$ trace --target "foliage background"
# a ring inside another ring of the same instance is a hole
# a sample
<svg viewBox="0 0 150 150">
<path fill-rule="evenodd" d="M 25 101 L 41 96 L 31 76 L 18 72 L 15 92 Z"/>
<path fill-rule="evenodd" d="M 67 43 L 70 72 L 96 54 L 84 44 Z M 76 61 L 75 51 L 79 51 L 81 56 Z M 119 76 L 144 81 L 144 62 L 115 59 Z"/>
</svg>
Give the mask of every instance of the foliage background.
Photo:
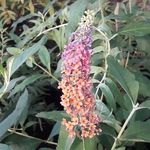
<svg viewBox="0 0 150 150">
<path fill-rule="evenodd" d="M 149 112 L 150 106 L 150 64 L 150 46 L 149 42 L 150 38 L 150 14 L 149 12 L 150 4 L 149 0 L 142 1 L 132 0 L 114 1 L 98 0 L 57 1 L 59 0 L 48 1 L 28 0 L 24 1 L 12 0 L 7 1 L 3 0 L 0 4 L 0 77 L 0 148 L 4 150 L 39 150 L 56 149 L 75 150 L 83 149 L 83 143 L 86 150 L 96 149 L 100 150 L 105 149 L 111 149 L 124 150 L 137 149 L 146 150 L 150 141 L 150 136 L 149 132 L 150 128 Z M 72 33 L 77 27 L 81 17 L 86 9 L 95 10 L 95 19 L 92 38 L 93 40 L 93 51 L 91 63 L 91 75 L 93 82 L 93 91 L 97 99 L 97 112 L 101 116 L 102 120 L 100 127 L 103 131 L 101 135 L 92 139 L 85 139 L 84 143 L 79 139 L 68 139 L 68 135 L 64 128 L 60 123 L 63 117 L 70 118 L 63 110 L 60 104 L 61 91 L 57 89 L 58 83 L 61 78 L 60 70 L 61 64 L 61 55 L 64 45 L 68 43 Z"/>
</svg>

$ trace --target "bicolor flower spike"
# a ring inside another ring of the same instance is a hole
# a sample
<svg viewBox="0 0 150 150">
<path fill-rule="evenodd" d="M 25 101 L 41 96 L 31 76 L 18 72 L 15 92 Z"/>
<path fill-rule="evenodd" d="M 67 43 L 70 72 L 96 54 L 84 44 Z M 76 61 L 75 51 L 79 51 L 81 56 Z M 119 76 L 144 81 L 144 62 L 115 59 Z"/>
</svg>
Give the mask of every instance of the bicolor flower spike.
<svg viewBox="0 0 150 150">
<path fill-rule="evenodd" d="M 61 88 L 63 93 L 61 97 L 61 105 L 65 106 L 64 107 L 64 110 L 70 115 L 71 119 L 70 122 L 63 118 L 62 124 L 66 126 L 66 130 L 68 130 L 70 134 L 69 135 L 70 137 L 74 137 L 78 134 L 81 138 L 88 137 L 92 138 L 93 136 L 98 135 L 101 131 L 101 129 L 98 129 L 97 126 L 101 120 L 99 116 L 95 113 L 96 105 L 94 94 L 91 91 L 93 85 L 90 76 L 90 68 L 92 49 L 90 48 L 92 44 L 92 38 L 91 40 L 92 31 L 92 27 L 94 14 L 93 11 L 85 11 L 85 15 L 82 17 L 78 27 L 74 33 L 70 43 L 64 47 L 64 50 L 62 56 L 62 65 L 61 70 L 62 76 L 62 80 L 59 84 L 59 88 Z"/>
</svg>

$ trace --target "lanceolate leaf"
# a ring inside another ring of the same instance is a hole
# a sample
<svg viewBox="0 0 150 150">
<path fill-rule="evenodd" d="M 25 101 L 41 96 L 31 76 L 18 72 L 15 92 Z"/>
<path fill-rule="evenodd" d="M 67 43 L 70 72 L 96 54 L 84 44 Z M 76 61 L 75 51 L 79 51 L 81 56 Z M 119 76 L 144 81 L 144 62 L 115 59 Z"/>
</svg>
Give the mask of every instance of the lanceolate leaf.
<svg viewBox="0 0 150 150">
<path fill-rule="evenodd" d="M 45 75 L 37 74 L 32 76 L 31 76 L 25 79 L 24 80 L 24 81 L 16 86 L 15 87 L 11 93 L 9 94 L 8 98 L 9 98 L 13 95 L 17 93 L 18 91 L 22 91 L 26 86 L 32 83 L 38 79 L 44 76 Z"/>
<path fill-rule="evenodd" d="M 100 128 L 102 129 L 102 133 L 100 134 L 106 134 L 112 136 L 114 139 L 116 137 L 116 133 L 114 129 L 106 124 L 102 123 L 101 122 Z"/>
<path fill-rule="evenodd" d="M 3 144 L 0 144 L 0 149 L 3 150 L 14 150 L 12 148 L 7 145 Z"/>
<path fill-rule="evenodd" d="M 48 139 L 48 140 L 54 136 L 59 134 L 60 130 L 61 124 L 60 122 L 57 122 L 54 126 Z"/>
<path fill-rule="evenodd" d="M 96 111 L 97 113 L 106 115 L 107 116 L 108 116 L 112 113 L 110 111 L 105 104 L 101 101 L 100 100 L 96 100 L 96 109 L 97 107 Z M 112 116 L 113 115 L 110 116 L 111 118 Z"/>
<path fill-rule="evenodd" d="M 68 137 L 69 133 L 66 131 L 66 127 L 62 125 L 60 131 L 59 135 L 58 144 L 56 150 L 61 150 L 59 149 L 66 150 L 70 150 L 70 148 L 75 139 L 76 138 L 70 138 Z"/>
<path fill-rule="evenodd" d="M 52 111 L 50 112 L 41 112 L 36 115 L 36 117 L 39 117 L 53 120 L 58 121 L 62 121 L 62 117 L 63 118 L 69 119 L 69 115 L 66 113 L 64 112 L 66 111 Z"/>
<path fill-rule="evenodd" d="M 28 99 L 28 93 L 26 89 L 25 91 L 21 96 L 18 101 L 15 109 L 7 118 L 0 123 L 0 137 L 4 136 L 3 135 L 7 130 L 8 129 L 14 124 L 16 123 L 25 107 Z"/>
<path fill-rule="evenodd" d="M 19 48 L 13 47 L 8 47 L 7 50 L 11 55 L 17 55 L 22 52 L 21 51 Z"/>
<path fill-rule="evenodd" d="M 111 127 L 113 127 L 119 134 L 120 129 L 121 131 L 121 126 L 119 124 L 121 123 L 117 121 L 109 116 L 108 116 L 101 114 L 100 117 L 102 118 L 102 122 L 110 126 Z"/>
<path fill-rule="evenodd" d="M 25 61 L 40 49 L 41 45 L 43 45 L 46 41 L 46 37 L 45 35 L 42 39 L 31 47 L 25 50 L 16 57 L 13 62 L 11 70 L 11 74 L 13 74 Z"/>
<path fill-rule="evenodd" d="M 93 72 L 95 76 L 96 75 L 101 72 L 104 72 L 104 69 L 102 67 L 92 66 L 91 65 L 91 69 L 90 73 L 93 74 Z"/>
<path fill-rule="evenodd" d="M 80 19 L 83 14 L 86 7 L 88 3 L 88 0 L 77 0 L 77 1 L 73 3 L 70 7 L 70 20 L 66 28 L 66 34 L 68 38 L 69 36 L 69 34 L 73 32 L 76 28 L 78 24 L 80 21 Z"/>
<path fill-rule="evenodd" d="M 0 66 L 0 72 L 4 78 L 6 76 L 4 75 L 6 71 L 5 70 L 2 65 L 1 63 Z"/>
<path fill-rule="evenodd" d="M 145 96 L 150 96 L 150 90 L 149 92 L 150 86 L 150 80 L 141 73 L 140 71 L 134 70 L 133 73 L 134 74 L 136 79 L 139 83 L 139 93 Z"/>
<path fill-rule="evenodd" d="M 22 77 L 15 78 L 10 81 L 6 91 L 7 92 L 11 90 L 13 89 L 11 88 L 15 88 L 14 87 L 18 81 L 20 81 L 26 78 L 24 77 L 26 76 L 20 76 Z"/>
<path fill-rule="evenodd" d="M 70 149 L 71 150 L 82 150 L 84 145 L 85 150 L 96 150 L 97 148 L 98 141 L 96 136 L 92 138 L 84 138 L 84 143 L 83 141 L 83 140 L 82 140 L 77 137 L 74 141 Z"/>
<path fill-rule="evenodd" d="M 101 89 L 103 93 L 106 98 L 107 101 L 111 107 L 112 108 L 115 110 L 116 110 L 116 106 L 115 101 L 113 95 L 108 86 L 103 83 L 100 84 L 100 89 Z"/>
<path fill-rule="evenodd" d="M 67 137 L 67 139 L 65 143 L 65 147 L 64 150 L 71 150 L 72 145 L 75 140 L 75 138 L 71 138 Z"/>
<path fill-rule="evenodd" d="M 139 87 L 139 83 L 135 80 L 135 76 L 129 71 L 121 66 L 117 61 L 118 60 L 113 59 L 115 58 L 111 56 L 108 56 L 107 60 L 109 68 L 109 74 L 114 77 L 126 92 L 132 101 L 135 103 L 137 99 Z"/>
<path fill-rule="evenodd" d="M 138 108 L 141 109 L 146 108 L 150 110 L 150 100 L 148 100 L 140 104 Z"/>
<path fill-rule="evenodd" d="M 42 141 L 35 138 L 34 137 L 32 138 L 23 137 L 23 136 L 15 134 L 13 134 L 9 136 L 2 141 L 4 142 L 10 146 L 10 148 L 11 146 L 13 150 L 36 150 L 36 149 Z"/>
<path fill-rule="evenodd" d="M 120 140 L 127 141 L 125 140 L 129 141 L 144 142 L 150 142 L 150 133 L 149 135 L 150 127 L 150 120 L 149 120 L 145 122 L 143 122 L 139 121 L 135 122 L 128 127 L 125 131 Z"/>
<path fill-rule="evenodd" d="M 95 47 L 93 50 L 92 55 L 96 53 L 103 52 L 101 51 L 106 51 L 106 47 L 102 46 L 97 46 L 99 47 Z"/>
<path fill-rule="evenodd" d="M 115 83 L 116 82 L 114 82 L 110 79 L 109 78 L 105 78 L 106 83 L 111 90 L 115 97 L 115 99 L 119 104 L 122 108 L 126 109 L 126 107 L 124 103 L 124 100 L 122 96 L 120 91 Z"/>
<path fill-rule="evenodd" d="M 35 74 L 37 75 L 33 75 L 25 79 L 22 83 L 18 85 L 20 90 L 22 91 L 26 86 L 32 83 L 38 79 L 44 76 L 45 75 L 39 74 Z"/>
<path fill-rule="evenodd" d="M 49 7 L 55 3 L 55 0 L 51 0 L 53 1 L 50 1 L 44 9 L 42 13 L 43 13 L 43 14 L 47 12 L 45 11 L 47 11 L 51 8 Z"/>
<path fill-rule="evenodd" d="M 26 20 L 29 19 L 35 15 L 35 14 L 30 13 L 30 14 L 20 17 L 17 21 L 13 22 L 12 27 L 14 27 L 14 30 L 16 28 L 19 23 L 21 23 Z"/>
<path fill-rule="evenodd" d="M 143 36 L 150 33 L 150 24 L 145 22 L 138 22 L 131 24 L 127 25 L 122 29 L 118 32 L 119 34 L 131 36 Z"/>
</svg>

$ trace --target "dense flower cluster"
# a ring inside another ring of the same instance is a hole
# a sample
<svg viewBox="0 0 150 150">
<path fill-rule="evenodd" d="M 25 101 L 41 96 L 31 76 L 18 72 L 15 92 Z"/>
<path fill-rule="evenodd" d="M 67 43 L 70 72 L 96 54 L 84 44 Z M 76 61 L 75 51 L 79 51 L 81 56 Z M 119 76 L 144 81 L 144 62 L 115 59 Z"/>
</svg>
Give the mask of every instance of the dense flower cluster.
<svg viewBox="0 0 150 150">
<path fill-rule="evenodd" d="M 101 131 L 101 129 L 97 129 L 97 125 L 100 121 L 100 118 L 94 111 L 96 107 L 94 94 L 91 92 L 92 86 L 92 82 L 90 76 L 90 67 L 91 59 L 90 61 L 92 50 L 90 49 L 92 42 L 91 38 L 92 30 L 93 17 L 94 15 L 92 11 L 87 11 L 85 12 L 86 16 L 81 17 L 81 23 L 80 21 L 79 26 L 75 32 L 74 31 L 73 37 L 68 45 L 64 47 L 64 51 L 62 55 L 62 59 L 63 59 L 61 71 L 62 71 L 62 80 L 59 84 L 59 88 L 61 88 L 63 93 L 61 97 L 62 101 L 61 103 L 66 111 L 71 116 L 71 120 L 69 122 L 65 119 L 63 119 L 62 124 L 66 126 L 66 130 L 68 130 L 70 134 L 70 137 L 74 137 L 78 134 L 81 138 L 88 137 L 92 138 L 93 136 L 98 135 Z"/>
</svg>

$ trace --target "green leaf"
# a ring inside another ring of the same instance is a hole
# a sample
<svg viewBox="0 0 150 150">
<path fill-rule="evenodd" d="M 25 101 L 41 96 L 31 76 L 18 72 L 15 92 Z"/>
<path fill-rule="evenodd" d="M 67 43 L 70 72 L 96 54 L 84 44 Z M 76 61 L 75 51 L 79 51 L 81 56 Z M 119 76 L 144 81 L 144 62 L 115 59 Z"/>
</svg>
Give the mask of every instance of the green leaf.
<svg viewBox="0 0 150 150">
<path fill-rule="evenodd" d="M 57 70 L 56 68 L 55 73 L 57 73 L 61 71 L 61 69 L 62 59 L 60 59 L 57 64 Z"/>
<path fill-rule="evenodd" d="M 93 79 L 92 77 L 92 83 L 100 83 L 100 81 L 96 79 Z"/>
<path fill-rule="evenodd" d="M 6 72 L 1 63 L 0 64 L 0 73 L 2 74 L 3 78 L 5 78 L 5 74 Z"/>
<path fill-rule="evenodd" d="M 44 14 L 50 9 L 50 5 L 51 7 L 55 2 L 55 0 L 53 0 L 49 2 L 44 9 L 42 13 Z"/>
<path fill-rule="evenodd" d="M 127 94 L 124 94 L 123 96 L 125 105 L 127 109 L 128 113 L 132 111 L 133 107 L 132 101 L 131 100 Z"/>
<path fill-rule="evenodd" d="M 28 92 L 26 89 L 25 91 L 21 96 L 18 101 L 15 109 L 7 118 L 0 123 L 0 130 L 1 128 L 0 133 L 0 137 L 3 136 L 3 135 L 7 130 L 8 129 L 14 124 L 16 123 L 25 107 L 28 100 Z"/>
<path fill-rule="evenodd" d="M 122 29 L 118 32 L 118 34 L 132 36 L 143 36 L 150 33 L 150 24 L 145 22 L 137 22 L 135 23 L 134 23 L 127 25 Z"/>
<path fill-rule="evenodd" d="M 26 61 L 26 65 L 32 68 L 33 66 L 33 61 L 30 59 L 29 59 Z"/>
<path fill-rule="evenodd" d="M 34 9 L 35 9 L 33 4 L 31 0 L 29 1 L 29 5 L 30 13 L 34 13 Z"/>
<path fill-rule="evenodd" d="M 75 140 L 75 138 L 72 138 L 68 137 L 65 143 L 65 147 L 64 150 L 71 150 L 72 145 Z"/>
<path fill-rule="evenodd" d="M 111 148 L 114 142 L 114 139 L 109 135 L 103 134 L 99 136 L 98 137 L 101 143 L 104 147 L 106 147 L 107 150 L 111 150 Z M 103 148 L 103 150 L 104 150 L 104 149 Z"/>
<path fill-rule="evenodd" d="M 139 83 L 139 93 L 143 95 L 144 96 L 150 96 L 150 90 L 149 92 L 150 86 L 150 80 L 146 77 L 139 71 L 137 70 L 133 70 L 135 71 L 132 71 L 135 76 L 136 79 Z"/>
<path fill-rule="evenodd" d="M 93 72 L 95 76 L 96 75 L 101 72 L 104 72 L 104 69 L 102 67 L 92 66 L 91 65 L 91 69 L 90 73 L 93 74 Z"/>
<path fill-rule="evenodd" d="M 135 117 L 133 116 L 131 119 L 134 118 L 134 123 L 135 121 L 144 121 L 147 120 L 150 116 L 149 113 L 150 113 L 150 110 L 145 107 L 141 107 L 142 108 L 138 107 L 139 109 L 136 111 L 136 113 L 134 114 L 135 115 Z M 144 108 L 146 108 L 145 110 Z M 144 110 L 143 109 L 144 109 Z"/>
<path fill-rule="evenodd" d="M 10 38 L 14 40 L 13 41 L 16 43 L 19 43 L 21 40 L 21 38 L 15 34 L 13 33 L 9 33 Z"/>
<path fill-rule="evenodd" d="M 14 60 L 13 65 L 12 63 L 11 74 L 13 74 L 25 61 L 40 49 L 41 45 L 43 45 L 46 41 L 46 36 L 43 36 L 45 37 L 41 37 L 43 38 L 38 42 L 29 48 L 20 53 Z"/>
<path fill-rule="evenodd" d="M 150 142 L 150 133 L 149 135 L 150 127 L 150 120 L 149 120 L 145 122 L 143 122 L 139 121 L 135 122 L 128 127 L 123 134 L 120 139 L 120 140 L 127 141 L 143 142 Z"/>
<path fill-rule="evenodd" d="M 110 20 L 111 19 L 116 19 L 122 21 L 126 20 L 130 20 L 133 15 L 134 14 L 121 14 L 115 15 L 111 14 L 108 16 L 106 16 L 106 19 Z"/>
<path fill-rule="evenodd" d="M 106 134 L 112 136 L 114 139 L 116 137 L 116 133 L 114 129 L 106 124 L 102 123 L 101 122 L 100 127 L 102 130 L 101 134 Z"/>
<path fill-rule="evenodd" d="M 84 142 L 83 144 L 83 140 L 79 139 L 78 137 L 74 138 L 69 138 L 68 135 L 69 135 L 68 130 L 67 132 L 65 126 L 62 125 L 61 128 L 59 136 L 58 144 L 56 150 L 61 150 L 59 149 L 66 150 L 81 150 L 83 149 L 83 145 L 84 143 L 85 150 L 96 150 L 97 146 L 97 144 L 98 142 L 96 137 L 92 138 L 84 138 Z"/>
<path fill-rule="evenodd" d="M 113 95 L 108 86 L 103 83 L 102 82 L 99 86 L 101 90 L 106 98 L 107 101 L 111 107 L 112 108 L 115 110 L 116 110 L 116 106 L 115 101 Z"/>
<path fill-rule="evenodd" d="M 80 21 L 81 16 L 83 15 L 84 11 L 85 10 L 88 3 L 88 0 L 78 0 L 74 2 L 70 7 L 70 17 L 69 21 L 70 20 L 67 26 L 66 25 L 66 30 L 65 32 L 67 36 L 67 38 L 69 37 L 71 33 L 75 30 L 77 26 Z"/>
<path fill-rule="evenodd" d="M 93 3 L 97 0 L 89 0 L 89 2 Z"/>
<path fill-rule="evenodd" d="M 8 47 L 7 50 L 11 55 L 17 55 L 21 53 L 21 50 L 19 48 L 13 47 Z"/>
<path fill-rule="evenodd" d="M 97 111 L 96 109 L 97 113 L 100 113 L 101 115 L 101 113 L 107 116 L 109 116 L 111 113 L 105 104 L 100 100 L 96 100 L 96 107 Z M 112 115 L 111 114 L 111 116 L 112 116 Z"/>
<path fill-rule="evenodd" d="M 20 76 L 22 77 L 15 78 L 10 81 L 6 91 L 7 92 L 11 90 L 13 89 L 11 88 L 15 88 L 14 87 L 18 81 L 20 81 L 26 78 L 24 77 L 26 76 Z"/>
<path fill-rule="evenodd" d="M 93 50 L 92 55 L 100 52 L 108 50 L 105 48 L 107 47 L 101 46 L 97 46 L 99 47 L 95 47 Z"/>
<path fill-rule="evenodd" d="M 28 101 L 26 104 L 26 105 L 23 110 L 21 114 L 20 115 L 19 120 L 18 118 L 17 124 L 21 124 L 20 125 L 22 129 L 24 127 L 24 123 L 25 123 L 27 118 L 29 114 L 28 113 L 30 105 Z"/>
<path fill-rule="evenodd" d="M 56 150 L 61 150 L 59 149 L 66 150 L 70 150 L 70 148 L 72 144 L 75 139 L 76 138 L 68 138 L 69 133 L 70 132 L 66 131 L 66 127 L 63 125 L 62 124 L 60 131 L 58 142 L 58 144 Z"/>
<path fill-rule="evenodd" d="M 113 94 L 115 97 L 115 99 L 119 104 L 122 108 L 126 109 L 126 107 L 124 103 L 124 100 L 122 96 L 120 91 L 115 83 L 116 82 L 114 82 L 109 78 L 105 78 L 106 83 L 111 90 Z"/>
<path fill-rule="evenodd" d="M 120 123 L 121 125 L 121 123 L 110 117 L 102 114 L 99 116 L 102 118 L 102 122 L 108 125 L 113 128 L 119 133 L 121 129 Z"/>
<path fill-rule="evenodd" d="M 14 62 L 15 57 L 14 56 L 10 57 L 7 61 L 7 80 L 9 81 L 12 74 L 11 70 Z"/>
<path fill-rule="evenodd" d="M 28 19 L 29 19 L 35 15 L 36 14 L 30 14 L 32 13 L 29 14 L 25 16 L 20 17 L 17 21 L 13 22 L 12 27 L 14 27 L 14 30 L 16 28 L 18 24 Z"/>
<path fill-rule="evenodd" d="M 148 101 L 145 101 L 139 105 L 138 109 L 142 109 L 145 108 L 150 109 L 150 100 L 146 100 Z"/>
<path fill-rule="evenodd" d="M 11 147 L 12 147 L 13 150 L 36 150 L 36 149 L 42 141 L 35 138 L 34 137 L 32 138 L 23 137 L 23 136 L 15 134 L 13 134 L 9 136 L 2 141 L 7 144 Z"/>
<path fill-rule="evenodd" d="M 150 52 L 149 49 L 150 49 L 149 36 L 150 35 L 145 35 L 147 36 L 142 37 L 144 36 L 140 37 L 135 37 L 135 40 L 137 44 L 136 48 L 137 46 L 138 51 L 142 52 L 144 54 L 145 52 L 148 56 Z M 149 61 L 149 59 L 142 59 L 141 62 L 138 62 L 141 64 L 146 63 L 144 62 Z"/>
<path fill-rule="evenodd" d="M 111 55 L 115 57 L 117 57 L 118 54 L 122 52 L 117 48 L 119 47 L 116 47 L 111 49 L 110 54 Z"/>
<path fill-rule="evenodd" d="M 132 102 L 134 102 L 135 103 L 137 99 L 139 87 L 139 83 L 135 80 L 135 76 L 128 70 L 122 67 L 112 56 L 108 56 L 107 61 L 108 62 L 109 70 L 108 70 L 110 75 L 114 77 L 126 92 L 130 98 Z"/>
<path fill-rule="evenodd" d="M 98 140 L 96 136 L 92 138 L 84 138 L 84 143 L 83 140 L 79 139 L 80 138 L 76 137 L 70 149 L 70 150 L 82 150 L 84 145 L 85 149 L 86 150 L 96 150 L 97 148 Z M 65 149 L 68 150 L 69 150 L 69 149 Z"/>
<path fill-rule="evenodd" d="M 56 42 L 58 46 L 60 51 L 62 51 L 66 42 L 66 38 L 64 36 L 65 29 L 66 28 L 62 27 L 58 30 L 54 30 L 51 38 L 52 39 Z"/>
<path fill-rule="evenodd" d="M 0 144 L 0 149 L 3 150 L 14 150 L 12 148 L 7 145 L 3 144 Z"/>
<path fill-rule="evenodd" d="M 105 32 L 107 37 L 110 38 L 112 37 L 112 34 L 110 29 L 107 25 L 107 24 L 102 22 L 100 25 L 99 27 L 98 25 L 98 29 Z"/>
<path fill-rule="evenodd" d="M 61 124 L 60 122 L 57 122 L 54 126 L 48 139 L 48 140 L 54 136 L 59 134 L 60 130 Z"/>
<path fill-rule="evenodd" d="M 52 120 L 59 121 L 61 122 L 63 118 L 64 118 L 68 119 L 69 117 L 69 115 L 64 111 L 53 111 L 49 112 L 41 112 L 36 115 L 36 117 L 39 117 Z"/>
<path fill-rule="evenodd" d="M 34 125 L 38 123 L 38 122 L 33 121 L 29 121 L 29 122 L 25 124 L 24 129 L 25 131 L 25 129 Z"/>
<path fill-rule="evenodd" d="M 45 75 L 37 74 L 35 75 L 33 75 L 27 78 L 21 83 L 16 86 L 15 87 L 11 93 L 9 94 L 8 98 L 9 98 L 13 95 L 17 93 L 18 91 L 22 91 L 26 86 L 32 83 L 38 79 L 44 76 Z"/>
<path fill-rule="evenodd" d="M 44 65 L 45 66 L 46 66 L 49 72 L 51 71 L 50 66 L 50 55 L 46 47 L 45 46 L 41 46 L 41 47 L 38 53 L 39 57 L 41 61 Z"/>
</svg>

